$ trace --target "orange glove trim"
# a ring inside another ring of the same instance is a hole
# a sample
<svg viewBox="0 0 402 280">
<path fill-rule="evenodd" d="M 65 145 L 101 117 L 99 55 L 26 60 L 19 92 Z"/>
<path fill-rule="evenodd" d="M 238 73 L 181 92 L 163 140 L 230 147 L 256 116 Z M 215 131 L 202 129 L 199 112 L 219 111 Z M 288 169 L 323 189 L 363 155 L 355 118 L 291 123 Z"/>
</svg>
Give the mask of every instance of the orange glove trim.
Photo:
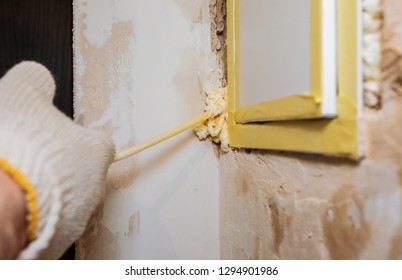
<svg viewBox="0 0 402 280">
<path fill-rule="evenodd" d="M 26 206 L 28 210 L 27 219 L 28 226 L 27 227 L 27 232 L 28 242 L 33 241 L 36 237 L 37 233 L 38 217 L 38 208 L 35 189 L 28 178 L 6 160 L 0 157 L 0 168 L 10 176 L 20 187 L 24 191 L 26 195 Z"/>
</svg>

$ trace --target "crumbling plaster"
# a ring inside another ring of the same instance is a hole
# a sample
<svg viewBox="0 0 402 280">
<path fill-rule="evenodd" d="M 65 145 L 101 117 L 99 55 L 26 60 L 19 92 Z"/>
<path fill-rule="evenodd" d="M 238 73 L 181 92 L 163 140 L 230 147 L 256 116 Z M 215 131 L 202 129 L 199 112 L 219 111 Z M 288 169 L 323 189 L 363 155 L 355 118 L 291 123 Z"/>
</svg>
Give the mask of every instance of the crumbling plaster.
<svg viewBox="0 0 402 280">
<path fill-rule="evenodd" d="M 229 259 L 402 259 L 402 130 L 400 126 L 402 119 L 402 96 L 401 92 L 402 68 L 401 60 L 402 50 L 402 2 L 397 0 L 384 0 L 383 55 L 382 106 L 379 110 L 365 108 L 362 136 L 364 140 L 365 158 L 358 162 L 301 154 L 251 150 L 236 150 L 220 156 L 219 163 L 221 177 L 222 199 L 221 228 L 222 258 Z"/>
</svg>

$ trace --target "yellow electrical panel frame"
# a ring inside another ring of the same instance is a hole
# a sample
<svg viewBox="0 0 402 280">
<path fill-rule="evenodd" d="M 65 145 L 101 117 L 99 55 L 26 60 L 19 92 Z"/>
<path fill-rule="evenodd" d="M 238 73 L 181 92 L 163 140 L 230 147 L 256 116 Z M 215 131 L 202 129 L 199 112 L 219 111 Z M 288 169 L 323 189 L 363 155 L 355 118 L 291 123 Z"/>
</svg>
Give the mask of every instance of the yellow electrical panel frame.
<svg viewBox="0 0 402 280">
<path fill-rule="evenodd" d="M 297 120 L 297 114 L 306 115 L 306 113 L 315 116 L 319 114 L 319 98 L 320 90 L 318 82 L 310 100 L 309 96 L 297 95 L 275 101 L 254 105 L 255 110 L 271 106 L 282 115 L 288 113 L 289 117 L 285 120 L 264 122 L 254 122 L 250 123 L 241 121 L 246 109 L 239 108 L 240 93 L 240 59 L 239 4 L 239 0 L 228 0 L 227 4 L 228 42 L 228 102 L 229 142 L 231 147 L 266 149 L 307 152 L 357 159 L 362 155 L 358 143 L 358 127 L 361 90 L 361 24 L 361 5 L 360 0 L 337 0 L 337 11 L 336 15 L 337 27 L 337 116 L 332 119 L 325 118 L 312 120 Z M 316 77 L 320 74 L 319 65 L 313 66 L 312 71 L 318 71 Z M 248 114 L 252 114 L 253 106 L 248 109 Z M 303 113 L 299 108 L 303 102 Z M 316 38 L 317 43 L 322 38 Z M 324 0 L 310 0 L 314 1 L 326 1 Z M 296 115 L 295 120 L 291 118 Z M 314 32 L 315 35 L 320 33 Z"/>
</svg>

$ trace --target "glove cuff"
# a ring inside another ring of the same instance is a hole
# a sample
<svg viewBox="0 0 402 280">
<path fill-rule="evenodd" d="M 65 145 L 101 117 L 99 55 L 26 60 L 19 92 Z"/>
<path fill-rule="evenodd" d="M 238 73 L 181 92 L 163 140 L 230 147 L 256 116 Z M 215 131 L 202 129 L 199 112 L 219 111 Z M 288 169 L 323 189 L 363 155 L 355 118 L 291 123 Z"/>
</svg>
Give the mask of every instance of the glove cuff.
<svg viewBox="0 0 402 280">
<path fill-rule="evenodd" d="M 28 178 L 6 160 L 0 157 L 0 169 L 4 171 L 8 175 L 12 178 L 15 183 L 22 189 L 25 194 L 26 205 L 27 215 L 26 219 L 27 221 L 27 231 L 26 235 L 29 243 L 35 239 L 36 239 L 38 223 L 38 214 L 39 216 L 35 187 L 33 186 Z"/>
<path fill-rule="evenodd" d="M 27 230 L 29 244 L 20 254 L 17 258 L 24 259 L 32 259 L 37 258 L 41 251 L 47 247 L 56 230 L 57 225 L 59 221 L 63 202 L 61 193 L 64 188 L 58 188 L 53 186 L 67 185 L 71 183 L 72 174 L 67 174 L 67 168 L 64 170 L 58 167 L 61 161 L 60 152 L 63 148 L 56 145 L 49 135 L 37 131 L 22 124 L 16 127 L 10 127 L 6 124 L 0 123 L 2 131 L 2 136 L 0 139 L 0 167 L 13 178 L 26 193 L 26 206 L 28 211 L 27 220 L 28 227 Z"/>
</svg>

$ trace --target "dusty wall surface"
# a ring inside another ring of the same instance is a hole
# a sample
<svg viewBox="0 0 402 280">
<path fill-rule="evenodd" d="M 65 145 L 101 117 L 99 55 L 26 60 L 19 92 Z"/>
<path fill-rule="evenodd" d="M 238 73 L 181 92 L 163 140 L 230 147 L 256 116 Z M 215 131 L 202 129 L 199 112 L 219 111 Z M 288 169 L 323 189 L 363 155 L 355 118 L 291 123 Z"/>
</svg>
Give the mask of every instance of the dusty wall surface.
<svg viewBox="0 0 402 280">
<path fill-rule="evenodd" d="M 154 0 L 150 1 L 136 0 L 74 0 L 75 120 L 88 127 L 103 130 L 112 137 L 118 150 L 140 143 L 201 113 L 203 108 L 204 97 L 203 92 L 209 88 L 219 87 L 222 82 L 222 72 L 215 55 L 211 50 L 211 16 L 209 12 L 209 2 L 204 0 Z M 220 257 L 219 218 L 219 175 L 217 162 L 211 143 L 201 142 L 190 131 L 113 166 L 109 174 L 107 198 L 90 223 L 88 229 L 77 245 L 77 258 L 84 259 L 215 259 Z"/>
<path fill-rule="evenodd" d="M 383 85 L 381 109 L 365 109 L 364 134 L 366 158 L 358 163 L 315 156 L 257 151 L 234 151 L 220 157 L 219 163 L 221 175 L 222 199 L 222 258 L 241 259 L 402 259 L 402 89 L 402 2 L 397 0 L 384 0 L 385 27 L 383 29 Z"/>
<path fill-rule="evenodd" d="M 365 159 L 358 163 L 316 156 L 247 150 L 236 150 L 224 155 L 209 143 L 200 143 L 190 132 L 113 167 L 110 173 L 107 199 L 93 218 L 87 231 L 77 245 L 78 257 L 83 259 L 138 258 L 150 259 L 201 258 L 258 259 L 366 259 L 374 258 L 402 259 L 402 131 L 399 127 L 402 116 L 402 2 L 397 0 L 383 0 L 385 15 L 382 85 L 381 97 L 366 103 L 364 127 Z M 113 137 L 118 150 L 143 141 L 156 134 L 185 121 L 201 110 L 204 98 L 201 93 L 208 88 L 226 86 L 225 0 L 155 0 L 151 1 L 135 0 L 74 0 L 75 26 L 75 106 L 76 120 L 83 125 L 103 130 Z"/>
</svg>

